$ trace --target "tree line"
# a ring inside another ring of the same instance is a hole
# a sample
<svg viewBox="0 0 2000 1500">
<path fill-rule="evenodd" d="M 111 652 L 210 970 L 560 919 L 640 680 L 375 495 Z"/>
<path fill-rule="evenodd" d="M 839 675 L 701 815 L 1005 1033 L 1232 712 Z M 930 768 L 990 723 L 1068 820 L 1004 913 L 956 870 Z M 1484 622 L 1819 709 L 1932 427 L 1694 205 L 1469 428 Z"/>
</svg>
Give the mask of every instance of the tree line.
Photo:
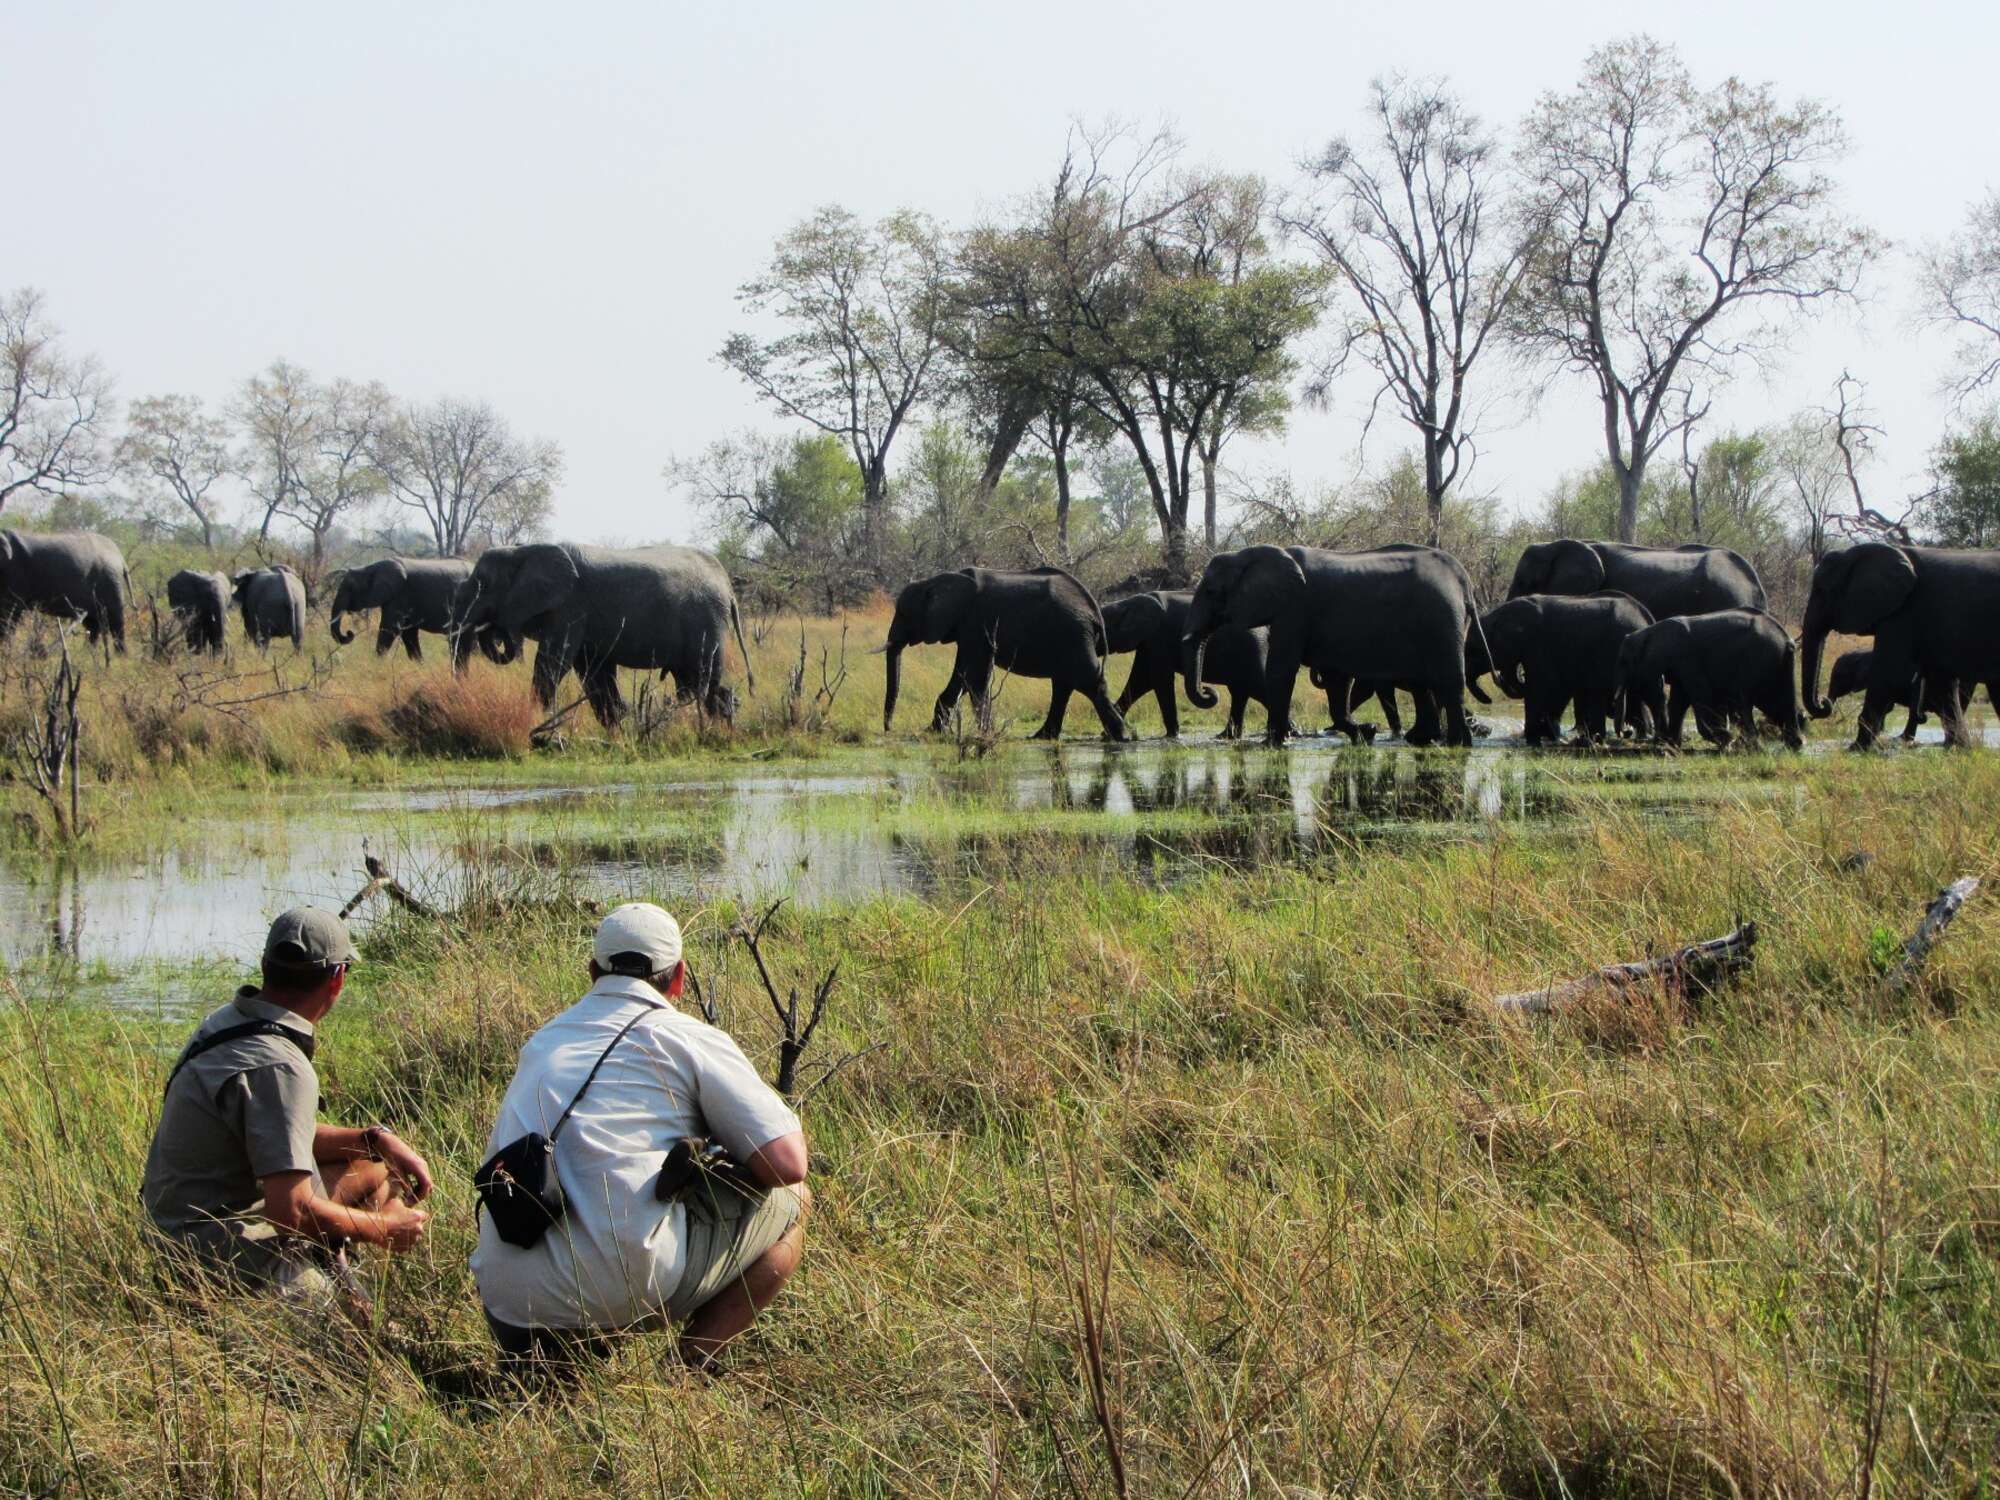
<svg viewBox="0 0 2000 1500">
<path fill-rule="evenodd" d="M 1306 156 L 1292 185 L 1190 165 L 1174 134 L 1076 125 L 1049 176 L 972 225 L 953 231 L 909 210 L 872 224 L 837 206 L 820 209 L 779 238 L 769 264 L 737 294 L 763 331 L 731 334 L 716 356 L 772 410 L 804 430 L 785 437 L 738 433 L 668 465 L 667 479 L 691 492 L 723 549 L 782 593 L 836 601 L 940 561 L 938 541 L 983 537 L 983 555 L 1073 562 L 1119 548 L 1136 517 L 1161 578 L 1184 581 L 1194 553 L 1225 542 L 1218 494 L 1226 449 L 1239 434 L 1281 432 L 1296 403 L 1360 386 L 1371 415 L 1405 429 L 1423 502 L 1405 538 L 1445 540 L 1481 438 L 1520 389 L 1578 380 L 1597 397 L 1601 467 L 1549 499 L 1543 521 L 1625 540 L 1785 539 L 1815 558 L 1843 531 L 1990 539 L 1996 529 L 1994 419 L 1978 413 L 1938 449 L 1934 488 L 1885 512 L 1862 494 L 1871 427 L 1859 383 L 1845 376 L 1824 402 L 1766 434 L 1712 433 L 1715 402 L 1732 378 L 1769 364 L 1804 315 L 1854 298 L 1888 246 L 1842 205 L 1836 170 L 1849 145 L 1835 110 L 1732 78 L 1700 85 L 1673 49 L 1642 35 L 1598 48 L 1573 86 L 1545 94 L 1506 138 L 1466 107 L 1446 81 L 1383 78 L 1370 90 L 1363 129 Z M 1921 317 L 1960 334 L 1955 399 L 1967 403 L 2000 381 L 2000 195 L 1988 194 L 1955 238 L 1920 257 Z M 1237 485 L 1233 534 L 1278 533 L 1352 500 L 1306 506 Z"/>
<path fill-rule="evenodd" d="M 380 382 L 319 378 L 281 358 L 241 382 L 227 402 L 212 406 L 195 395 L 165 394 L 137 398 L 116 422 L 108 377 L 98 361 L 68 352 L 39 292 L 23 289 L 0 296 L 0 515 L 32 494 L 66 499 L 101 494 L 99 508 L 152 534 L 184 537 L 213 552 L 225 547 L 288 548 L 309 580 L 318 580 L 340 545 L 371 525 L 379 541 L 445 557 L 536 533 L 546 524 L 564 460 L 556 442 L 519 436 L 492 404 L 476 399 L 399 400 Z M 248 497 L 247 510 L 231 519 L 231 481 Z"/>
</svg>

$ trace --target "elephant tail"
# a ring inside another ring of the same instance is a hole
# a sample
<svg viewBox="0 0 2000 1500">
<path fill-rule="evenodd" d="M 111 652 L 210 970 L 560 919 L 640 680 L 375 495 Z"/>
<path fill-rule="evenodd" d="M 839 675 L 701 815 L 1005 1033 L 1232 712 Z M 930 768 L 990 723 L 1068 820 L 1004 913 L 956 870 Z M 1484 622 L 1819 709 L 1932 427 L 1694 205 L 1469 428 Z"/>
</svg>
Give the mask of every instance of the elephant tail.
<svg viewBox="0 0 2000 1500">
<path fill-rule="evenodd" d="M 1476 636 L 1483 659 L 1490 664 L 1494 661 L 1491 653 L 1490 644 L 1484 632 L 1483 621 L 1475 601 L 1468 599 L 1469 624 L 1467 634 L 1468 640 Z M 1481 695 L 1480 702 L 1488 701 Z M 1479 696 L 1475 688 L 1475 696 Z"/>
<path fill-rule="evenodd" d="M 741 624 L 739 606 L 732 594 L 729 605 L 731 622 L 743 660 L 748 691 L 754 695 L 755 686 L 750 657 Z"/>
</svg>

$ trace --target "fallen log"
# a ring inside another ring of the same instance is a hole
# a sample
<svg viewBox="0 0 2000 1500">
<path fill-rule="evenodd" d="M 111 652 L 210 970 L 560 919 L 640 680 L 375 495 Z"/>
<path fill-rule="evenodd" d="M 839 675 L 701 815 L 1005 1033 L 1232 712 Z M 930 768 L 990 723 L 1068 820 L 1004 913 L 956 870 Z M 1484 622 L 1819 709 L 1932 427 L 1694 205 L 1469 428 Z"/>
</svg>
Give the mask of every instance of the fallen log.
<svg viewBox="0 0 2000 1500">
<path fill-rule="evenodd" d="M 1903 945 L 1904 956 L 1884 976 L 1877 989 L 1876 998 L 1878 1002 L 1893 998 L 1908 986 L 1921 970 L 1931 949 L 1980 885 L 1980 877 L 1969 876 L 1958 879 L 1943 889 L 1927 908 L 1917 928 Z"/>
<path fill-rule="evenodd" d="M 1516 1015 L 1540 1015 L 1606 991 L 1625 992 L 1641 988 L 1656 989 L 1675 996 L 1712 989 L 1752 964 L 1758 934 L 1756 922 L 1748 922 L 1722 937 L 1688 945 L 1659 958 L 1604 966 L 1584 976 L 1545 988 L 1493 997 L 1491 1004 L 1504 1013 Z"/>
<path fill-rule="evenodd" d="M 435 917 L 437 913 L 406 891 L 389 872 L 381 860 L 370 853 L 366 853 L 364 840 L 364 865 L 370 878 L 367 884 L 341 908 L 339 916 L 344 921 L 377 893 L 385 893 L 395 902 L 416 915 L 427 918 Z"/>
</svg>

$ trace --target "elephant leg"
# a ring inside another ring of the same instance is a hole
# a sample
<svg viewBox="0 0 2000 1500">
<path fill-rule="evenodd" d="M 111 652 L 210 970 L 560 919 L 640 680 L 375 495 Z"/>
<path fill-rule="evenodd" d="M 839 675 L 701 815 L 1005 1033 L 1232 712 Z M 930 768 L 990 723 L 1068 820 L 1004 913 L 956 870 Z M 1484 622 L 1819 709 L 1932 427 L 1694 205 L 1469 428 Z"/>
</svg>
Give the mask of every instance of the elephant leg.
<svg viewBox="0 0 2000 1500">
<path fill-rule="evenodd" d="M 386 611 L 378 626 L 375 642 L 375 653 L 379 656 L 387 655 L 398 639 L 398 634 Z"/>
<path fill-rule="evenodd" d="M 574 654 L 549 641 L 538 645 L 532 675 L 533 687 L 538 700 L 544 708 L 552 708 L 560 685 L 576 664 Z"/>
<path fill-rule="evenodd" d="M 1106 738 L 1114 742 L 1122 742 L 1133 737 L 1120 713 L 1110 697 L 1101 672 L 1080 690 L 1096 709 Z M 1069 690 L 1064 689 L 1065 703 Z"/>
<path fill-rule="evenodd" d="M 1969 748 L 1973 742 L 1964 714 L 1956 683 L 1947 681 L 1937 696 L 1937 707 L 1945 729 L 1945 744 L 1951 748 Z"/>
<path fill-rule="evenodd" d="M 1228 718 L 1220 738 L 1232 741 L 1242 739 L 1248 697 L 1233 686 L 1228 689 L 1230 698 Z"/>
<path fill-rule="evenodd" d="M 615 667 L 604 665 L 581 671 L 585 695 L 600 724 L 607 728 L 614 726 L 625 716 L 625 706 L 619 686 Z"/>
<path fill-rule="evenodd" d="M 1123 714 L 1148 691 L 1157 690 L 1156 675 L 1151 669 L 1150 648 L 1141 646 L 1135 654 L 1133 663 L 1123 688 L 1115 701 L 1119 712 Z"/>
<path fill-rule="evenodd" d="M 1393 737 L 1402 737 L 1404 730 L 1394 686 L 1385 685 L 1376 692 L 1377 701 L 1383 712 L 1389 734 Z"/>
<path fill-rule="evenodd" d="M 1264 700 L 1267 715 L 1266 744 L 1273 747 L 1281 747 L 1291 723 L 1291 704 L 1301 663 L 1302 651 L 1300 643 L 1290 639 L 1281 640 L 1274 629 L 1267 660 Z M 1330 705 L 1336 681 L 1343 699 L 1347 690 L 1346 680 L 1328 676 L 1327 680 Z"/>
<path fill-rule="evenodd" d="M 1406 739 L 1412 746 L 1431 746 L 1447 738 L 1447 731 L 1440 712 L 1440 696 L 1429 687 L 1417 686 L 1412 693 L 1415 711 L 1411 727 Z M 1465 730 L 1463 709 L 1461 701 L 1452 728 L 1464 737 L 1464 743 L 1469 743 L 1469 731 Z"/>
<path fill-rule="evenodd" d="M 402 630 L 401 637 L 408 658 L 413 662 L 422 662 L 423 654 L 419 629 L 413 625 Z"/>
<path fill-rule="evenodd" d="M 973 664 L 969 653 L 962 647 L 954 661 L 952 674 L 935 703 L 931 728 L 934 733 L 943 732 L 948 726 L 959 701 L 966 690 Z"/>
<path fill-rule="evenodd" d="M 1166 737 L 1170 739 L 1179 739 L 1180 727 L 1178 712 L 1178 684 L 1176 675 L 1169 671 L 1160 674 L 1153 689 L 1162 720 Z M 1124 712 L 1124 705 L 1119 704 L 1120 712 Z"/>
<path fill-rule="evenodd" d="M 1053 679 L 1050 706 L 1043 723 L 1030 738 L 1041 740 L 1060 740 L 1067 705 L 1074 689 L 1062 679 Z"/>
<path fill-rule="evenodd" d="M 1540 745 L 1559 740 L 1558 718 L 1561 708 L 1550 704 L 1547 692 L 1536 690 L 1535 680 L 1531 678 L 1528 693 L 1524 702 L 1524 741 L 1531 745 Z"/>
<path fill-rule="evenodd" d="M 1372 743 L 1378 731 L 1373 723 L 1356 721 L 1351 714 L 1357 699 L 1365 701 L 1364 694 L 1352 678 L 1342 674 L 1328 673 L 1323 676 L 1333 732 L 1347 735 L 1352 744 Z"/>
</svg>

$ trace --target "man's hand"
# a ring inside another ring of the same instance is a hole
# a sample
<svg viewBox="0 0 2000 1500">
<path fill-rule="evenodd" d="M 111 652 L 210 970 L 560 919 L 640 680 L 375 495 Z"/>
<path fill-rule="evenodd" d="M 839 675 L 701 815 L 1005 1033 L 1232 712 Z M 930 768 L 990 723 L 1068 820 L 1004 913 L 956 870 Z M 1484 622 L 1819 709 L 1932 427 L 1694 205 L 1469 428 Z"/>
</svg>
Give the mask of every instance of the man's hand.
<svg viewBox="0 0 2000 1500">
<path fill-rule="evenodd" d="M 396 1253 L 411 1250 L 421 1239 L 426 1231 L 429 1213 L 400 1202 L 392 1201 L 377 1214 L 387 1248 Z"/>
<path fill-rule="evenodd" d="M 366 1133 L 379 1157 L 389 1169 L 392 1176 L 405 1183 L 408 1198 L 414 1202 L 421 1201 L 429 1195 L 433 1186 L 432 1176 L 425 1160 L 391 1131 L 376 1126 Z"/>
</svg>

